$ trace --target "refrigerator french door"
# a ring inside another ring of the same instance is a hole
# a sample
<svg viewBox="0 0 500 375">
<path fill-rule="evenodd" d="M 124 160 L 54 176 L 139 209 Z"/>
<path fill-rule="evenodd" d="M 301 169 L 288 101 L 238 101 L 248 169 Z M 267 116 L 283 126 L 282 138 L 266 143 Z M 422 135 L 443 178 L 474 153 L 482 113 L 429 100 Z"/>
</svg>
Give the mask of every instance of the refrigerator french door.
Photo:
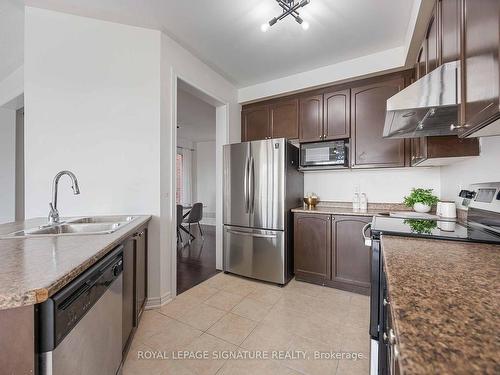
<svg viewBox="0 0 500 375">
<path fill-rule="evenodd" d="M 247 142 L 224 146 L 224 271 L 261 280 L 282 284 L 286 283 L 290 277 L 291 249 L 289 209 L 298 205 L 303 194 L 303 178 L 301 173 L 297 171 L 298 163 L 298 150 L 284 139 L 273 139 L 269 140 Z M 286 187 L 293 183 L 294 187 Z"/>
</svg>

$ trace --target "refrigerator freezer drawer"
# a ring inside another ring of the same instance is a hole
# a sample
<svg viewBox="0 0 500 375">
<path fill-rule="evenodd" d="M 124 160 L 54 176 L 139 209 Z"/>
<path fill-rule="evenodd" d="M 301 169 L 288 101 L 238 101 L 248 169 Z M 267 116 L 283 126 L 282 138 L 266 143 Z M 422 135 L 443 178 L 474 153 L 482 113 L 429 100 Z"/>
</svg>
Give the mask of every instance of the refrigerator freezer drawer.
<svg viewBox="0 0 500 375">
<path fill-rule="evenodd" d="M 281 284 L 285 284 L 285 236 L 283 231 L 260 230 L 254 229 L 230 226 L 224 226 L 224 271 L 260 280 Z"/>
</svg>

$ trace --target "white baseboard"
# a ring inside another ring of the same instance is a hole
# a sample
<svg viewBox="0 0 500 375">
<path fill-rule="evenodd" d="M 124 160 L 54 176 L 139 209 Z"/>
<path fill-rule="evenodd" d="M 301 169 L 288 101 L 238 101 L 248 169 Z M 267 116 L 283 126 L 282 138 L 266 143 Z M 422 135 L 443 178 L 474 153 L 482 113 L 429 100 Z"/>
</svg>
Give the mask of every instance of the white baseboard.
<svg viewBox="0 0 500 375">
<path fill-rule="evenodd" d="M 169 292 L 164 295 L 159 297 L 151 297 L 147 299 L 145 309 L 147 310 L 160 308 L 161 307 L 172 300 L 171 293 Z"/>
</svg>

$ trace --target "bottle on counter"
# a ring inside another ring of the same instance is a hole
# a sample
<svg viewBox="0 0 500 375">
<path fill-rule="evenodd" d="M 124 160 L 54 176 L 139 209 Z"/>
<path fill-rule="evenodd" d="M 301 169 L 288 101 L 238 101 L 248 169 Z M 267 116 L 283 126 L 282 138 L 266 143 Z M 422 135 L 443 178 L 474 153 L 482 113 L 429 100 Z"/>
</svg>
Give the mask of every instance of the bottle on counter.
<svg viewBox="0 0 500 375">
<path fill-rule="evenodd" d="M 358 192 L 355 192 L 352 199 L 352 207 L 353 211 L 359 211 L 360 207 L 360 197 Z"/>
<path fill-rule="evenodd" d="M 367 211 L 368 205 L 367 197 L 365 193 L 361 193 L 359 197 L 359 210 L 362 211 Z"/>
</svg>

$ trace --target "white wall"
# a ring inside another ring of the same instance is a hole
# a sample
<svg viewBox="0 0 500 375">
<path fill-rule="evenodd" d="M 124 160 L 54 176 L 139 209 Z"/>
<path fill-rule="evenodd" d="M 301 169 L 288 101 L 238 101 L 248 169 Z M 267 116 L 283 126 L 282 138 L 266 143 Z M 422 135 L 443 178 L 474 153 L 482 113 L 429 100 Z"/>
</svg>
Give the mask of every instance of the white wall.
<svg viewBox="0 0 500 375">
<path fill-rule="evenodd" d="M 438 197 L 440 194 L 440 168 L 416 168 L 381 169 L 369 170 L 347 170 L 316 172 L 306 172 L 304 176 L 304 193 L 313 192 L 317 194 L 321 200 L 351 202 L 355 188 L 359 186 L 360 191 L 366 193 L 369 202 L 386 203 L 401 203 L 404 196 L 408 194 L 413 187 L 432 188 Z"/>
<path fill-rule="evenodd" d="M 63 178 L 60 184 L 59 207 L 61 215 L 112 214 L 151 214 L 156 216 L 150 226 L 149 268 L 150 272 L 149 294 L 154 297 L 160 295 L 160 269 L 159 234 L 160 193 L 160 32 L 60 13 L 27 7 L 25 23 L 25 113 L 26 217 L 46 217 L 51 196 L 51 180 L 58 171 L 69 168 L 79 179 L 81 195 L 73 196 L 67 180 Z"/>
<path fill-rule="evenodd" d="M 174 193 L 173 179 L 172 140 L 176 133 L 175 98 L 177 76 L 219 100 L 222 105 L 216 112 L 217 122 L 229 123 L 231 127 L 217 127 L 217 141 L 218 153 L 222 153 L 222 144 L 240 139 L 239 109 L 236 88 L 175 42 L 160 32 L 28 7 L 26 11 L 25 33 L 26 173 L 26 217 L 46 216 L 52 179 L 55 173 L 63 168 L 73 170 L 79 178 L 82 195 L 72 196 L 67 185 L 61 180 L 60 208 L 62 215 L 125 213 L 149 213 L 155 216 L 150 228 L 149 285 L 150 306 L 165 302 L 173 292 L 175 284 L 172 265 L 175 253 L 175 240 L 170 230 L 175 220 L 171 198 Z M 218 167 L 216 177 L 221 192 L 222 180 L 222 169 Z"/>
<path fill-rule="evenodd" d="M 238 94 L 239 102 L 242 103 L 293 92 L 297 91 L 330 84 L 336 82 L 373 74 L 400 68 L 404 65 L 406 56 L 404 47 L 400 47 L 388 50 L 331 65 L 258 84 L 238 89 Z"/>
<path fill-rule="evenodd" d="M 21 66 L 18 68 L 8 76 L 3 79 L 0 83 L 0 106 L 2 106 L 23 94 L 24 90 L 24 66 Z"/>
<path fill-rule="evenodd" d="M 208 141 L 206 142 L 196 142 L 195 147 L 196 167 L 195 171 L 196 179 L 196 190 L 195 201 L 204 203 L 204 216 L 202 224 L 211 225 L 215 225 L 216 211 L 216 181 L 215 177 L 216 167 L 216 141 Z"/>
<path fill-rule="evenodd" d="M 480 138 L 481 156 L 469 159 L 462 162 L 447 166 L 441 167 L 441 180 L 442 198 L 448 200 L 455 200 L 458 204 L 461 200 L 457 198 L 459 190 L 467 188 L 471 183 L 496 182 L 500 181 L 500 135 L 493 137 L 488 137 Z"/>
<path fill-rule="evenodd" d="M 0 223 L 14 221 L 15 215 L 15 147 L 16 111 L 10 109 L 0 108 Z"/>
</svg>

